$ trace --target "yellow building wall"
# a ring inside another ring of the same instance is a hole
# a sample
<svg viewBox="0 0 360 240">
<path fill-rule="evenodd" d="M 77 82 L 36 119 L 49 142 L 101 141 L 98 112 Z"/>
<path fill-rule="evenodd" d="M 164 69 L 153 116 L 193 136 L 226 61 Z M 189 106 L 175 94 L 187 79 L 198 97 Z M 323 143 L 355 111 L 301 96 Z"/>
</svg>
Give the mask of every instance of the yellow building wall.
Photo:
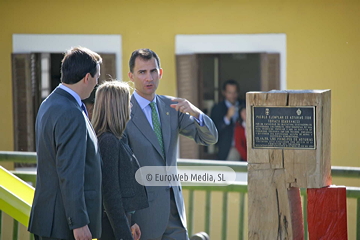
<svg viewBox="0 0 360 240">
<path fill-rule="evenodd" d="M 316 1 L 277 1 L 257 0 L 249 1 L 241 0 L 207 1 L 203 0 L 181 1 L 142 0 L 128 1 L 84 1 L 80 0 L 66 1 L 58 1 L 22 0 L 14 1 L 0 0 L 0 25 L 2 30 L 0 34 L 0 101 L 2 112 L 0 128 L 0 150 L 13 150 L 13 140 L 11 70 L 12 34 L 18 33 L 39 34 L 120 34 L 122 38 L 123 64 L 123 79 L 127 79 L 127 61 L 132 51 L 138 48 L 148 47 L 156 51 L 161 57 L 164 74 L 158 93 L 172 95 L 176 95 L 175 48 L 175 35 L 180 34 L 242 34 L 265 33 L 285 33 L 287 37 L 287 89 L 332 89 L 332 165 L 360 166 L 360 146 L 358 121 L 360 114 L 357 107 L 360 100 L 360 66 L 360 32 L 358 26 L 360 19 L 360 2 L 355 0 L 341 1 L 320 0 Z"/>
<path fill-rule="evenodd" d="M 360 18 L 360 1 L 356 0 L 277 1 L 259 0 L 224 0 L 220 1 L 198 0 L 173 1 L 155 0 L 148 1 L 142 0 L 120 1 L 108 0 L 99 1 L 91 0 L 54 1 L 26 0 L 0 0 L 0 105 L 1 109 L 0 140 L 0 150 L 13 150 L 12 88 L 11 83 L 11 67 L 12 35 L 17 33 L 26 34 L 118 34 L 122 35 L 123 73 L 122 78 L 127 79 L 128 59 L 132 51 L 139 48 L 150 48 L 157 52 L 161 58 L 164 75 L 158 90 L 159 94 L 176 95 L 175 48 L 175 35 L 180 34 L 245 34 L 268 33 L 285 33 L 287 38 L 287 67 L 286 71 L 287 89 L 332 89 L 332 165 L 343 166 L 360 166 L 360 128 L 358 124 L 360 117 L 359 105 L 360 101 L 360 32 L 359 28 Z M 359 180 L 351 182 L 352 186 L 360 186 Z M 350 228 L 349 239 L 352 235 L 356 229 Z M 355 212 L 354 204 L 350 203 L 353 212 Z M 352 221 L 355 215 L 350 215 Z"/>
</svg>

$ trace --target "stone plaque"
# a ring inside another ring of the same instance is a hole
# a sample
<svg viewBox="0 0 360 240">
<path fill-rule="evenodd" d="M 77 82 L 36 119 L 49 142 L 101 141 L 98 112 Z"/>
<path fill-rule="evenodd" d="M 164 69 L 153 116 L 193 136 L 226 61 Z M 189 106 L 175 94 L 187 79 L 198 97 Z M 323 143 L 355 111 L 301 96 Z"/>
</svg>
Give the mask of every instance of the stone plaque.
<svg viewBox="0 0 360 240">
<path fill-rule="evenodd" d="M 308 107 L 304 106 L 298 107 L 262 107 L 252 106 L 253 148 L 273 148 L 296 149 L 316 149 L 315 136 L 315 107 L 313 106 Z"/>
</svg>

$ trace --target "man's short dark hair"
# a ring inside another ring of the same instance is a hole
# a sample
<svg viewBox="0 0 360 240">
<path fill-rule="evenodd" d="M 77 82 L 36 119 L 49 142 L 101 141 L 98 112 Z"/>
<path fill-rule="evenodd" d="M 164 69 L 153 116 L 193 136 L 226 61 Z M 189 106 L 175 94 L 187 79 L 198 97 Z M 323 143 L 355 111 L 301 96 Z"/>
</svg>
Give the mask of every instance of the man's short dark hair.
<svg viewBox="0 0 360 240">
<path fill-rule="evenodd" d="M 74 84 L 78 82 L 85 77 L 86 73 L 90 73 L 93 78 L 98 70 L 96 66 L 102 62 L 100 55 L 86 48 L 82 47 L 76 47 L 71 49 L 66 52 L 62 61 L 61 70 L 61 82 L 68 84 Z"/>
<path fill-rule="evenodd" d="M 232 79 L 228 79 L 230 80 L 225 81 L 222 86 L 222 90 L 225 91 L 226 91 L 226 86 L 229 85 L 235 85 L 237 89 L 237 91 L 239 91 L 239 87 L 238 82 Z"/>
<path fill-rule="evenodd" d="M 143 48 L 145 49 L 140 49 L 136 50 L 132 53 L 130 58 L 129 63 L 130 72 L 134 72 L 133 71 L 135 65 L 135 61 L 138 56 L 144 60 L 149 60 L 153 58 L 155 58 L 155 59 L 157 63 L 159 69 L 160 67 L 160 60 L 157 54 L 153 51 L 149 49 L 147 49 Z"/>
</svg>

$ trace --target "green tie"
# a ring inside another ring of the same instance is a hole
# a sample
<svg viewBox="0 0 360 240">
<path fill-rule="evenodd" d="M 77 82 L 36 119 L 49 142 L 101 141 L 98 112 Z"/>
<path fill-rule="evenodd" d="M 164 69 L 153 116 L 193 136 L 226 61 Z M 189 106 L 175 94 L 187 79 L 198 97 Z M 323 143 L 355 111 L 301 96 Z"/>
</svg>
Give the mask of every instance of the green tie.
<svg viewBox="0 0 360 240">
<path fill-rule="evenodd" d="M 160 146 L 164 157 L 164 150 L 162 134 L 160 123 L 156 109 L 155 104 L 155 102 L 152 102 L 148 105 L 150 105 L 152 112 L 151 110 L 152 119 L 153 129 L 156 135 Z"/>
</svg>

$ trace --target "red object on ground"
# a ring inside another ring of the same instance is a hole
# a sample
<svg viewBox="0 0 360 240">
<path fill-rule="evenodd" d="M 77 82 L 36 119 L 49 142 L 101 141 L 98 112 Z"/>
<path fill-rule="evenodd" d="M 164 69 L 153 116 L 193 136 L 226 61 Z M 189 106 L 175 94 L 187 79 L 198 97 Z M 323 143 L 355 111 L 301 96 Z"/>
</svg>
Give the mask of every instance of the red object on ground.
<svg viewBox="0 0 360 240">
<path fill-rule="evenodd" d="M 347 240 L 347 218 L 346 195 L 346 187 L 342 186 L 332 186 L 320 188 L 307 189 L 308 200 L 307 211 L 308 226 L 309 238 L 311 240 L 328 240 L 332 239 L 341 240 Z"/>
</svg>

